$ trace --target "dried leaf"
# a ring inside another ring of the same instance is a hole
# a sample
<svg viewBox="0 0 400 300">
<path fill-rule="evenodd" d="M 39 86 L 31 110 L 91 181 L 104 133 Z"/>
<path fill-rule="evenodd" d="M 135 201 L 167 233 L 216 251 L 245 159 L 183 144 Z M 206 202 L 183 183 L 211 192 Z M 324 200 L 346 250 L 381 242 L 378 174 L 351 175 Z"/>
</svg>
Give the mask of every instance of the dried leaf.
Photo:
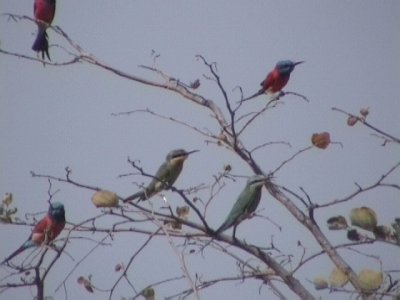
<svg viewBox="0 0 400 300">
<path fill-rule="evenodd" d="M 115 272 L 118 272 L 123 269 L 123 268 L 122 264 L 117 264 L 115 267 Z"/>
<path fill-rule="evenodd" d="M 399 245 L 400 243 L 400 219 L 398 218 L 396 218 L 394 223 L 391 224 L 393 229 L 394 229 L 393 236 L 396 240 Z"/>
<path fill-rule="evenodd" d="M 89 280 L 82 276 L 80 276 L 77 281 L 78 283 L 79 284 L 83 286 L 88 292 L 92 293 L 94 292 L 90 280 Z"/>
<path fill-rule="evenodd" d="M 176 212 L 178 216 L 179 217 L 186 220 L 188 217 L 190 209 L 189 206 L 185 206 L 179 207 L 179 205 L 176 209 Z"/>
<path fill-rule="evenodd" d="M 378 225 L 380 226 L 376 226 L 373 230 L 374 235 L 376 239 L 387 240 L 387 241 L 392 240 L 393 237 L 394 239 L 394 236 L 390 227 L 383 225 Z"/>
<path fill-rule="evenodd" d="M 356 229 L 352 229 L 347 232 L 347 238 L 352 241 L 360 241 L 362 238 Z"/>
<path fill-rule="evenodd" d="M 12 193 L 6 193 L 2 201 L 2 202 L 5 206 L 9 206 L 12 202 L 13 201 L 13 197 Z"/>
<path fill-rule="evenodd" d="M 229 164 L 225 165 L 224 164 L 223 168 L 225 172 L 230 172 L 232 170 L 232 166 Z"/>
<path fill-rule="evenodd" d="M 18 210 L 17 207 L 13 207 L 6 211 L 6 215 L 9 216 L 16 214 Z"/>
<path fill-rule="evenodd" d="M 360 114 L 365 118 L 368 116 L 369 112 L 369 108 L 363 108 L 360 110 Z"/>
<path fill-rule="evenodd" d="M 347 125 L 349 126 L 353 126 L 357 123 L 358 119 L 357 117 L 353 116 L 349 116 L 347 120 Z"/>
<path fill-rule="evenodd" d="M 175 220 L 165 220 L 164 222 L 164 226 L 165 225 L 169 227 L 174 230 L 181 230 L 182 228 L 182 224 Z"/>
<path fill-rule="evenodd" d="M 320 133 L 314 133 L 311 138 L 311 141 L 314 146 L 320 149 L 326 149 L 329 145 L 331 141 L 330 138 L 330 134 L 327 132 L 324 132 Z"/>
<path fill-rule="evenodd" d="M 176 221 L 172 221 L 171 224 L 171 228 L 175 230 L 181 230 L 182 228 L 182 224 Z"/>
<path fill-rule="evenodd" d="M 190 83 L 190 87 L 193 89 L 197 89 L 200 85 L 200 81 L 201 80 L 197 79 L 195 81 Z"/>
<path fill-rule="evenodd" d="M 3 216 L 5 215 L 1 215 L 0 218 L 0 223 L 12 223 L 12 220 L 10 216 L 7 215 Z"/>
<path fill-rule="evenodd" d="M 328 288 L 328 282 L 324 277 L 320 276 L 319 276 L 315 278 L 314 277 L 313 283 L 316 290 L 319 290 Z"/>
<path fill-rule="evenodd" d="M 339 230 L 346 229 L 348 226 L 346 219 L 343 216 L 339 215 L 340 216 L 335 216 L 328 219 L 327 221 L 328 229 L 333 230 Z"/>
</svg>

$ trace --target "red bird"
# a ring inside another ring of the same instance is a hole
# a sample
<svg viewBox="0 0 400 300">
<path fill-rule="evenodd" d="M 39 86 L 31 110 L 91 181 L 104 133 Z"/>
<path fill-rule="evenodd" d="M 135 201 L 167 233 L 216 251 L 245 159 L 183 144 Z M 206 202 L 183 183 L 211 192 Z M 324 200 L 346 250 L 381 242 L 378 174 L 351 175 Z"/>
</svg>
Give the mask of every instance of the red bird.
<svg viewBox="0 0 400 300">
<path fill-rule="evenodd" d="M 261 83 L 262 88 L 258 92 L 251 96 L 242 100 L 242 102 L 249 100 L 260 95 L 264 93 L 274 93 L 279 92 L 285 87 L 288 82 L 291 73 L 294 69 L 296 65 L 303 63 L 304 61 L 295 62 L 288 60 L 284 60 L 278 62 L 275 67 L 272 71 L 268 73 L 267 77 Z"/>
<path fill-rule="evenodd" d="M 49 60 L 51 60 L 49 55 L 48 48 L 48 39 L 46 31 L 47 27 L 51 24 L 54 18 L 56 5 L 56 0 L 34 0 L 34 16 L 36 20 L 38 27 L 38 31 L 36 39 L 32 47 L 33 50 L 42 53 L 42 59 L 44 59 L 46 55 Z"/>
<path fill-rule="evenodd" d="M 50 204 L 48 212 L 36 225 L 27 241 L 23 244 L 14 252 L 4 260 L 1 264 L 7 263 L 10 260 L 25 250 L 29 248 L 43 244 L 48 244 L 56 238 L 60 233 L 63 229 L 65 225 L 65 212 L 63 204 L 57 202 Z"/>
</svg>

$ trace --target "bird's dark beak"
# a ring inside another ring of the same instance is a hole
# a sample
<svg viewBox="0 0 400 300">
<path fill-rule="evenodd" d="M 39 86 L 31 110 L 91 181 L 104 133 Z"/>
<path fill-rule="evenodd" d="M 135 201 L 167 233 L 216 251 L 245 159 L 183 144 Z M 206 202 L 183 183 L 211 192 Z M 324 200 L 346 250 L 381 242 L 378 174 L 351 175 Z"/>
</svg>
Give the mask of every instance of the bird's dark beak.
<svg viewBox="0 0 400 300">
<path fill-rule="evenodd" d="M 298 61 L 300 62 L 296 62 L 295 61 L 294 66 L 304 63 L 306 61 Z"/>
<path fill-rule="evenodd" d="M 186 155 L 189 155 L 196 152 L 199 152 L 199 150 L 194 150 L 186 152 Z"/>
<path fill-rule="evenodd" d="M 260 182 L 265 182 L 271 179 L 269 176 L 264 176 L 264 177 L 259 179 Z"/>
</svg>

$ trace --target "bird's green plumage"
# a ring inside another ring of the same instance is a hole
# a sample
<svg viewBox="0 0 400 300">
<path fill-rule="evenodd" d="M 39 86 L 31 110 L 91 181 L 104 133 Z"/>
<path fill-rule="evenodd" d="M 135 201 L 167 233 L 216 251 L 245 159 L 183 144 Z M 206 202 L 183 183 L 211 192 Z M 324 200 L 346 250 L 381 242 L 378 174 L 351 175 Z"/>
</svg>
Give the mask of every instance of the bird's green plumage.
<svg viewBox="0 0 400 300">
<path fill-rule="evenodd" d="M 168 189 L 169 187 L 173 185 L 179 176 L 182 170 L 184 162 L 188 155 L 197 151 L 192 151 L 188 152 L 182 149 L 176 149 L 169 152 L 164 163 L 160 167 L 156 173 L 154 177 L 148 186 L 144 189 L 130 196 L 123 201 L 126 202 L 136 199 L 142 200 L 146 200 L 150 198 L 162 190 Z"/>
<path fill-rule="evenodd" d="M 141 195 L 140 199 L 143 200 L 147 199 L 164 189 L 168 189 L 176 180 L 180 174 L 182 170 L 183 166 L 183 160 L 179 161 L 167 161 L 163 163 L 150 183 L 145 189 L 144 191 L 141 191 Z"/>
<path fill-rule="evenodd" d="M 221 226 L 217 230 L 218 234 L 229 228 L 240 223 L 240 222 L 249 217 L 250 214 L 254 212 L 257 208 L 260 202 L 262 191 L 262 186 L 267 179 L 268 178 L 261 175 L 256 175 L 249 178 L 245 187 L 243 191 L 241 192 L 234 205 L 227 217 Z"/>
</svg>

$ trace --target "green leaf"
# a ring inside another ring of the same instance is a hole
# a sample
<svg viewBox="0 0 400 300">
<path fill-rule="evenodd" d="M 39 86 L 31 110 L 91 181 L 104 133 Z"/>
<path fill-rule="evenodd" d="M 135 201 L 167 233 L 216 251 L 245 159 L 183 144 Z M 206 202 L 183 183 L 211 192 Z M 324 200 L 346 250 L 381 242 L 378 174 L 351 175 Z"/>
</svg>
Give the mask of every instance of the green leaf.
<svg viewBox="0 0 400 300">
<path fill-rule="evenodd" d="M 152 287 L 148 287 L 143 290 L 142 294 L 145 299 L 146 300 L 154 300 L 155 298 L 155 291 Z"/>
</svg>

